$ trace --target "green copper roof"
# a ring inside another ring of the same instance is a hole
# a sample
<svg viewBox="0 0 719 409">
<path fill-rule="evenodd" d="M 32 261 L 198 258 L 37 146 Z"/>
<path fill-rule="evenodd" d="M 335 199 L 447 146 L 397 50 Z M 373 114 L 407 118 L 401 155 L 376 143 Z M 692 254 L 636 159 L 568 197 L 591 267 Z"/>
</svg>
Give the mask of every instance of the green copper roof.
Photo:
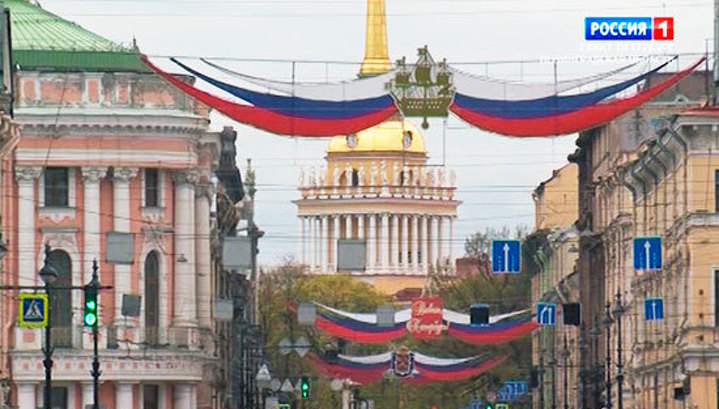
<svg viewBox="0 0 719 409">
<path fill-rule="evenodd" d="M 12 56 L 13 62 L 25 70 L 39 68 L 99 71 L 111 70 L 116 71 L 147 71 L 147 69 L 139 60 L 136 53 L 130 48 L 122 46 L 93 33 L 74 23 L 61 18 L 26 0 L 4 0 L 4 6 L 10 10 L 11 26 Z"/>
</svg>

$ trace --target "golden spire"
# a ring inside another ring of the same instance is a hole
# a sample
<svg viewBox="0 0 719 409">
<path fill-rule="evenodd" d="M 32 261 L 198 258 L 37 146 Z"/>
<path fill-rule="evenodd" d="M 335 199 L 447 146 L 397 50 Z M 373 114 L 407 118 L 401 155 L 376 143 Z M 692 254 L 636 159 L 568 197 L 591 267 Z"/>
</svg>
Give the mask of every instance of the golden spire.
<svg viewBox="0 0 719 409">
<path fill-rule="evenodd" d="M 365 55 L 360 72 L 360 76 L 371 76 L 388 72 L 393 68 L 388 56 L 385 4 L 384 0 L 367 0 L 367 7 L 366 32 L 366 40 Z"/>
</svg>

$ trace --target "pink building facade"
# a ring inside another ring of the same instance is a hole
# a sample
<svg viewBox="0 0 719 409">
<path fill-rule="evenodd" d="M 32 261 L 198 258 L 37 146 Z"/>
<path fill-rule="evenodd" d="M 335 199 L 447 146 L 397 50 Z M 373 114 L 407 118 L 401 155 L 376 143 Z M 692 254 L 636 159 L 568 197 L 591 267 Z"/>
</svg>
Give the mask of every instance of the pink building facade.
<svg viewBox="0 0 719 409">
<path fill-rule="evenodd" d="M 101 380 L 100 403 L 107 409 L 189 409 L 213 407 L 211 387 L 214 347 L 212 316 L 212 173 L 218 158 L 218 135 L 208 132 L 207 110 L 189 100 L 140 66 L 132 50 L 124 49 L 27 2 L 15 0 L 4 5 L 26 19 L 13 19 L 13 38 L 17 29 L 17 59 L 15 111 L 21 134 L 12 156 L 12 168 L 3 166 L 3 234 L 10 250 L 3 260 L 5 285 L 35 286 L 44 284 L 37 273 L 43 265 L 45 242 L 51 246 L 50 260 L 59 273 L 56 286 L 82 286 L 91 280 L 93 259 L 98 261 L 100 284 L 114 286 L 99 295 Z M 92 403 L 92 332 L 82 325 L 82 291 L 55 290 L 51 301 L 53 332 L 53 408 L 82 409 Z M 6 366 L 12 378 L 12 403 L 21 409 L 34 409 L 43 405 L 43 330 L 18 328 L 16 308 L 3 308 L 2 342 Z M 131 261 L 108 262 L 108 237 L 120 234 L 131 243 Z M 123 314 L 123 298 L 128 295 L 141 297 L 139 316 Z M 75 36 L 69 62 L 61 53 L 63 38 Z M 42 31 L 28 23 L 27 13 L 35 13 L 44 26 Z M 39 58 L 30 51 L 47 45 L 50 49 Z M 22 37 L 28 29 L 38 29 L 36 38 Z"/>
</svg>

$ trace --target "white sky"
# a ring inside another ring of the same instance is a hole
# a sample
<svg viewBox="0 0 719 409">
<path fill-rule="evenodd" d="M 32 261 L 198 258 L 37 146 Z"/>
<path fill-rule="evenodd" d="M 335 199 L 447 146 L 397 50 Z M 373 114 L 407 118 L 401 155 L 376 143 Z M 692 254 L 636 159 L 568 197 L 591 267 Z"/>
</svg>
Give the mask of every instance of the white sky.
<svg viewBox="0 0 719 409">
<path fill-rule="evenodd" d="M 390 57 L 394 60 L 404 56 L 414 62 L 417 48 L 427 44 L 435 59 L 447 58 L 449 63 L 633 55 L 645 53 L 703 53 L 712 32 L 713 1 L 709 0 L 642 0 L 636 1 L 552 0 L 386 0 Z M 43 7 L 114 41 L 130 43 L 134 35 L 142 51 L 149 55 L 361 62 L 364 50 L 366 0 L 40 0 Z M 472 128 L 456 118 L 450 117 L 445 131 L 441 120 L 434 120 L 425 135 L 432 164 L 444 164 L 457 170 L 458 197 L 463 200 L 455 230 L 455 254 L 462 253 L 465 236 L 484 227 L 533 223 L 532 189 L 551 175 L 551 170 L 566 163 L 566 155 L 574 150 L 574 135 L 542 140 L 524 140 L 501 137 Z M 212 115 L 214 129 L 233 124 L 239 133 L 238 162 L 243 170 L 248 157 L 253 159 L 259 181 L 257 223 L 267 233 L 261 242 L 261 263 L 274 264 L 297 249 L 296 207 L 290 201 L 296 198 L 298 167 L 322 163 L 326 140 L 292 140 L 236 124 L 221 115 Z M 587 43 L 583 38 L 583 20 L 585 16 L 671 16 L 675 18 L 675 42 L 618 42 Z M 553 64 L 516 64 L 462 65 L 461 69 L 505 78 L 553 82 Z M 349 79 L 359 70 L 357 65 L 300 63 L 296 65 L 297 80 Z M 284 79 L 290 78 L 291 64 L 224 61 L 227 65 L 254 75 Z M 558 63 L 559 80 L 605 71 L 628 61 Z M 682 67 L 697 58 L 693 56 L 679 59 Z"/>
</svg>

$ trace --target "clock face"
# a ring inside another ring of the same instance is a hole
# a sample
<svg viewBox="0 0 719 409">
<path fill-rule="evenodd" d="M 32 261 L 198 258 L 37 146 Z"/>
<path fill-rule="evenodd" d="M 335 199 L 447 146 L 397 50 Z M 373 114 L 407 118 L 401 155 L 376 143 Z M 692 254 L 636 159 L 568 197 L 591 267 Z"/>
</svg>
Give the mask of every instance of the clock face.
<svg viewBox="0 0 719 409">
<path fill-rule="evenodd" d="M 349 148 L 353 148 L 357 146 L 357 135 L 353 133 L 346 136 L 346 142 Z"/>
<path fill-rule="evenodd" d="M 405 131 L 403 135 L 403 147 L 406 149 L 410 147 L 412 143 L 412 132 L 410 131 Z"/>
</svg>

